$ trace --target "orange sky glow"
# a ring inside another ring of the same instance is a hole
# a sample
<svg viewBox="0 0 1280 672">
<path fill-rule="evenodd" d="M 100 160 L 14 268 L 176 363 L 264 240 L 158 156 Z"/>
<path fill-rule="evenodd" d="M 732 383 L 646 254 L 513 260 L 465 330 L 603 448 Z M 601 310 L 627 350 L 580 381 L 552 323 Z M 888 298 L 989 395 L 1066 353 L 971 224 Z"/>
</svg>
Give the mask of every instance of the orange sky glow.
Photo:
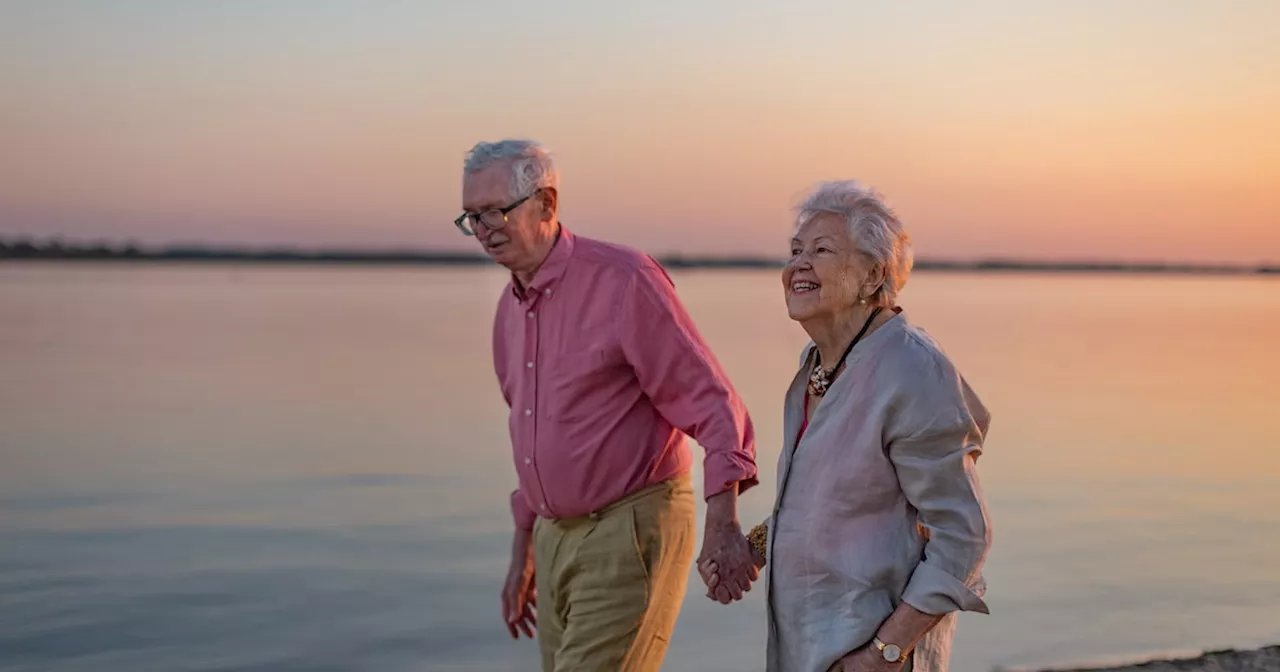
<svg viewBox="0 0 1280 672">
<path fill-rule="evenodd" d="M 1085 258 L 1243 262 L 1280 261 L 1280 10 L 1275 2 L 981 2 L 958 9 L 947 3 L 772 3 L 750 0 L 723 11 L 693 3 L 307 3 L 17 2 L 0 7 L 0 234 L 139 241 L 470 249 L 449 223 L 458 212 L 461 156 L 475 140 L 517 136 L 540 138 L 556 152 L 563 172 L 562 217 L 574 230 L 663 253 L 783 255 L 790 226 L 788 207 L 815 180 L 856 178 L 878 187 L 902 215 L 922 257 Z"/>
</svg>

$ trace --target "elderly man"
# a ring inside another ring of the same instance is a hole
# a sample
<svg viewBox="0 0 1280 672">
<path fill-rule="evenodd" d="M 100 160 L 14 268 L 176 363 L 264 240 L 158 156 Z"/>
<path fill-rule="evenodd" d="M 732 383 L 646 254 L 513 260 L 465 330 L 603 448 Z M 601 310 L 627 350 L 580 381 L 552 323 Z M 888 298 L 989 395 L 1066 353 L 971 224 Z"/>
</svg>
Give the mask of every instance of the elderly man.
<svg viewBox="0 0 1280 672">
<path fill-rule="evenodd" d="M 741 597 L 758 574 L 735 513 L 737 496 L 756 483 L 753 430 L 748 413 L 678 299 L 670 279 L 655 260 L 634 250 L 574 235 L 558 220 L 558 173 L 547 151 L 533 141 L 507 140 L 476 145 L 465 158 L 462 214 L 455 222 L 464 234 L 476 236 L 489 256 L 512 272 L 511 280 L 499 299 L 493 333 L 494 362 L 502 393 L 510 409 L 509 423 L 519 487 L 510 497 L 515 526 L 511 563 L 501 601 L 510 636 L 532 635 L 536 624 L 544 671 L 659 670 L 685 592 L 696 530 L 688 433 L 705 448 L 704 487 L 707 509 L 701 558 L 715 562 L 722 580 L 716 597 L 725 604 Z"/>
</svg>

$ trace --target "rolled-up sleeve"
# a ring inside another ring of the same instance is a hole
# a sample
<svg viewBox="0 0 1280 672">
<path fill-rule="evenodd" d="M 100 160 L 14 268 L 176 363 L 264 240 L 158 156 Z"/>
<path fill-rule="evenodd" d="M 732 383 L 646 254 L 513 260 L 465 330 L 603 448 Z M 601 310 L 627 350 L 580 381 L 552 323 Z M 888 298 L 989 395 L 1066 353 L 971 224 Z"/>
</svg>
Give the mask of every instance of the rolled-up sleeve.
<svg viewBox="0 0 1280 672">
<path fill-rule="evenodd" d="M 889 455 L 894 464 L 903 493 L 918 512 L 920 524 L 928 531 L 924 560 L 918 564 L 904 592 L 903 601 L 924 613 L 938 615 L 960 610 L 988 613 L 982 569 L 991 543 L 990 520 L 976 470 L 976 460 L 981 453 L 990 417 L 955 369 L 942 363 L 929 371 L 927 390 L 908 403 L 912 410 L 906 415 L 912 431 L 889 443 Z"/>
<path fill-rule="evenodd" d="M 656 262 L 650 262 L 636 271 L 624 295 L 619 326 L 622 348 L 643 390 L 655 407 L 673 426 L 691 436 L 705 449 L 704 470 L 704 497 L 715 495 L 736 485 L 741 493 L 757 483 L 753 428 L 747 409 L 707 346 L 675 293 L 671 280 Z"/>
<path fill-rule="evenodd" d="M 529 531 L 533 529 L 536 517 L 535 513 L 529 505 L 522 492 L 517 489 L 511 493 L 510 500 L 510 507 L 515 524 L 518 529 Z"/>
</svg>

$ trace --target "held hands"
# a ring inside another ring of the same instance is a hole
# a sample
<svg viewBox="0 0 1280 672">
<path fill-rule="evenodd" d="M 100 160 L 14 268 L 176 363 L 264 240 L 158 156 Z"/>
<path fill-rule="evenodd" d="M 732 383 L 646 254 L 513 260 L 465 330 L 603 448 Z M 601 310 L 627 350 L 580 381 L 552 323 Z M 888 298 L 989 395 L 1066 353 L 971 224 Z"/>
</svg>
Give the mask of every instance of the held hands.
<svg viewBox="0 0 1280 672">
<path fill-rule="evenodd" d="M 751 548 L 736 521 L 732 524 L 708 525 L 702 551 L 697 561 L 699 572 L 708 587 L 707 597 L 726 605 L 741 599 L 744 593 L 750 590 L 752 582 L 758 579 L 758 567 Z"/>
<path fill-rule="evenodd" d="M 702 553 L 697 562 L 698 571 L 708 589 L 706 597 L 724 604 L 742 599 L 744 593 L 750 591 L 751 583 L 759 578 L 758 569 L 764 566 L 765 560 L 751 545 L 738 529 L 734 529 L 731 534 L 713 540 L 710 530 Z M 725 549 L 717 555 L 716 549 Z"/>
</svg>

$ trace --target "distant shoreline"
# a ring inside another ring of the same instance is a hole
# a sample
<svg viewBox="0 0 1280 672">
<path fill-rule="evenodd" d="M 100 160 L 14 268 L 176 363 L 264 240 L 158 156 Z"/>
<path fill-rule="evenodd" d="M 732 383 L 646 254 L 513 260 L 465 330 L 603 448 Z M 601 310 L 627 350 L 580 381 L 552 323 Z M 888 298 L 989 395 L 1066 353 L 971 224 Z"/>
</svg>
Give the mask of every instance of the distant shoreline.
<svg viewBox="0 0 1280 672">
<path fill-rule="evenodd" d="M 1261 672 L 1280 672 L 1280 646 L 1269 646 L 1256 649 L 1246 650 L 1231 649 L 1206 652 L 1197 656 L 1182 658 L 1159 658 L 1139 660 L 1131 663 L 1080 667 L 1057 667 L 1045 668 L 1039 672 Z M 994 672 L 1013 672 L 1016 668 L 1005 668 L 997 667 Z"/>
<path fill-rule="evenodd" d="M 200 263 L 246 262 L 276 264 L 385 265 L 445 266 L 460 267 L 493 265 L 488 257 L 479 253 L 445 251 L 375 250 L 306 250 L 286 248 L 253 249 L 182 246 L 148 249 L 131 246 L 40 244 L 0 239 L 0 261 L 91 261 L 141 263 L 164 262 Z M 992 259 L 968 261 L 957 260 L 917 259 L 914 269 L 926 271 L 983 272 L 1109 273 L 1244 275 L 1280 276 L 1280 264 L 1265 264 L 1256 266 L 1165 262 L 1055 261 Z M 659 262 L 671 269 L 779 269 L 786 263 L 782 259 L 740 256 L 725 257 L 672 255 L 655 255 Z"/>
</svg>

